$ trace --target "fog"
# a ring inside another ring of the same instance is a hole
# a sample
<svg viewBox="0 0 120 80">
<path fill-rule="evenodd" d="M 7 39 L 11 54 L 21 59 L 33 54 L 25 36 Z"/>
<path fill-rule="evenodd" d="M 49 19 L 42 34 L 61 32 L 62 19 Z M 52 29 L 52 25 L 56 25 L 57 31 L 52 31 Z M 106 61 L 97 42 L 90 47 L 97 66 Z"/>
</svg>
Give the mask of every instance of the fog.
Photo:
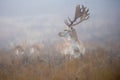
<svg viewBox="0 0 120 80">
<path fill-rule="evenodd" d="M 64 29 L 65 26 L 64 21 L 68 16 L 73 19 L 74 18 L 75 6 L 78 4 L 83 4 L 89 8 L 90 12 L 90 18 L 86 21 L 83 22 L 77 26 L 76 27 L 78 34 L 79 38 L 84 41 L 94 41 L 103 43 L 110 42 L 118 41 L 119 43 L 120 37 L 119 39 L 120 31 L 120 25 L 119 21 L 120 21 L 119 0 L 102 0 L 98 1 L 94 0 L 90 1 L 91 0 L 86 1 L 82 0 L 73 0 L 75 1 L 69 0 L 64 1 L 62 0 L 61 1 L 55 0 L 46 1 L 40 0 L 15 0 L 1 0 L 0 3 L 0 47 L 4 47 L 8 46 L 11 42 L 17 42 L 25 40 L 34 42 L 35 41 L 41 41 L 48 42 L 53 42 L 59 40 L 61 40 L 60 39 L 57 34 Z"/>
</svg>

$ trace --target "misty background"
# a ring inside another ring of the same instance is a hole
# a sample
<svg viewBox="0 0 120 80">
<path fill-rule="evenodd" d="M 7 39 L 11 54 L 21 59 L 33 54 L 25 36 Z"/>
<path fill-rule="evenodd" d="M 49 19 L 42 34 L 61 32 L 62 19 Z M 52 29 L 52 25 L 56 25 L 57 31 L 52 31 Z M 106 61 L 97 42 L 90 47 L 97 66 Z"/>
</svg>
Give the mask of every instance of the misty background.
<svg viewBox="0 0 120 80">
<path fill-rule="evenodd" d="M 120 4 L 119 6 L 120 2 L 119 0 L 0 0 L 0 48 L 6 47 L 12 43 L 20 42 L 26 40 L 29 42 L 37 42 L 35 41 L 42 42 L 53 43 L 56 41 L 62 39 L 58 36 L 58 32 L 62 31 L 65 27 L 64 20 L 67 19 L 68 15 L 72 20 L 74 18 L 75 8 L 77 4 L 82 4 L 89 8 L 90 18 L 86 21 L 85 21 L 75 27 L 78 33 L 79 38 L 84 42 L 86 41 L 90 42 L 105 43 L 110 43 L 114 42 L 119 43 L 120 39 L 120 9 L 119 11 Z"/>
</svg>

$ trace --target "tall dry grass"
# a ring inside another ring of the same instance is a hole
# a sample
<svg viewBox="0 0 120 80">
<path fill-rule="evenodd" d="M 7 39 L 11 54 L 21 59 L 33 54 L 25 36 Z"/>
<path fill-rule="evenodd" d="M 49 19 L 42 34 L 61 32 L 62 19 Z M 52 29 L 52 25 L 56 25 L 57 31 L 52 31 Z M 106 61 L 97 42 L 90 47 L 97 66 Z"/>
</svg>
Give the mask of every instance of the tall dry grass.
<svg viewBox="0 0 120 80">
<path fill-rule="evenodd" d="M 68 60 L 66 61 L 61 58 L 62 57 L 56 54 L 59 54 L 59 52 L 55 51 L 54 48 L 47 48 L 47 51 L 46 49 L 42 51 L 42 54 L 46 54 L 42 57 L 44 57 L 44 59 L 37 58 L 33 60 L 31 60 L 28 58 L 27 57 L 21 58 L 14 56 L 11 51 L 6 51 L 0 52 L 0 80 L 120 80 L 120 52 L 108 51 L 107 51 L 103 48 L 98 48 L 90 52 L 88 52 L 82 57 L 84 58 Z M 112 55 L 117 55 L 115 56 Z M 114 54 L 115 53 L 117 54 Z"/>
</svg>

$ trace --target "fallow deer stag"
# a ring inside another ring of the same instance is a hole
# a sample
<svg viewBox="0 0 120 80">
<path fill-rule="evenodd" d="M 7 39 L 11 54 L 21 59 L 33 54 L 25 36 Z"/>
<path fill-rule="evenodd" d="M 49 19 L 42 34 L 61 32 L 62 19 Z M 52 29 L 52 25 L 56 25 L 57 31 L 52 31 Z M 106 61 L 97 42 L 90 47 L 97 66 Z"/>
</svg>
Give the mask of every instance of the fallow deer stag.
<svg viewBox="0 0 120 80">
<path fill-rule="evenodd" d="M 80 8 L 80 5 L 77 5 L 76 7 L 75 16 L 73 20 L 71 20 L 68 16 L 68 20 L 65 20 L 65 24 L 67 25 L 66 29 L 62 32 L 60 32 L 57 34 L 61 37 L 67 38 L 67 39 L 70 43 L 72 46 L 72 50 L 73 48 L 74 53 L 73 57 L 75 58 L 80 57 L 85 53 L 85 48 L 82 42 L 83 41 L 80 41 L 77 35 L 77 33 L 74 27 L 75 26 L 84 21 L 88 19 L 89 17 L 89 12 L 88 14 L 89 10 L 90 9 L 86 9 L 86 7 L 82 5 Z"/>
</svg>

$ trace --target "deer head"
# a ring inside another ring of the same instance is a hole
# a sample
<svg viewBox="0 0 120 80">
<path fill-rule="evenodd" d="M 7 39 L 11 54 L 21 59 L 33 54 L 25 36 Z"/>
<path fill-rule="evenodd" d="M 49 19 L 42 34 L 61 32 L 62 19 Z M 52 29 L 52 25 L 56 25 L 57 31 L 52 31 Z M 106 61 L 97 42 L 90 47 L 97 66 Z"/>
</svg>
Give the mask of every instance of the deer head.
<svg viewBox="0 0 120 80">
<path fill-rule="evenodd" d="M 64 31 L 59 33 L 58 35 L 61 37 L 63 37 L 69 33 L 71 32 L 73 36 L 73 33 L 77 34 L 76 33 L 76 32 L 74 28 L 72 27 L 76 25 L 77 25 L 82 22 L 88 19 L 89 17 L 89 12 L 88 14 L 89 10 L 90 9 L 87 9 L 83 4 L 80 8 L 80 5 L 77 5 L 76 7 L 75 16 L 73 20 L 71 20 L 68 16 L 68 20 L 65 20 L 64 22 L 67 26 L 65 30 Z M 78 21 L 78 19 L 79 19 L 79 20 Z M 76 36 L 77 36 L 77 35 L 76 34 Z"/>
</svg>

